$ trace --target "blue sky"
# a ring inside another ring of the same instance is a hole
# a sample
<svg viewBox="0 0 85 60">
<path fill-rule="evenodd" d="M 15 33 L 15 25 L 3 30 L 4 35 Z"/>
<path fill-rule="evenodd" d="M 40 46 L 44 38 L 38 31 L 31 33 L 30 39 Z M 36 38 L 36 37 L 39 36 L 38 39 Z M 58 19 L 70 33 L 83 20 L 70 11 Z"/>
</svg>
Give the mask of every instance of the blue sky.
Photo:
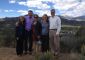
<svg viewBox="0 0 85 60">
<path fill-rule="evenodd" d="M 0 18 L 5 17 L 14 17 L 27 14 L 28 9 L 29 10 L 34 10 L 32 11 L 36 14 L 40 14 L 38 15 L 41 16 L 44 14 L 46 14 L 50 15 L 50 11 L 52 8 L 56 9 L 56 13 L 57 15 L 70 16 L 75 17 L 85 15 L 85 7 L 84 9 L 85 5 L 85 0 L 0 0 Z"/>
</svg>

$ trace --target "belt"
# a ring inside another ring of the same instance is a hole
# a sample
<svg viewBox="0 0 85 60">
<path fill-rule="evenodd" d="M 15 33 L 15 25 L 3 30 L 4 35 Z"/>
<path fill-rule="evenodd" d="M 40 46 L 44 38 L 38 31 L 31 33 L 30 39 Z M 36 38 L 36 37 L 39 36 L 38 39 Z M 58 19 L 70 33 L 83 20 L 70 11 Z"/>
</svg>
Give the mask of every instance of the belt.
<svg viewBox="0 0 85 60">
<path fill-rule="evenodd" d="M 51 30 L 58 30 L 56 29 L 48 29 Z"/>
</svg>

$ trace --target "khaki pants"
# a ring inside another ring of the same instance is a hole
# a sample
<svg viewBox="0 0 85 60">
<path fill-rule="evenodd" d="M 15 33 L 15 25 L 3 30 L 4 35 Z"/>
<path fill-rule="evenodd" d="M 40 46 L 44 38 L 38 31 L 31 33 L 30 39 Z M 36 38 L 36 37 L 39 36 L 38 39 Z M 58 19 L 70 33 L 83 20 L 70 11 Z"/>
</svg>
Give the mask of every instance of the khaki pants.
<svg viewBox="0 0 85 60">
<path fill-rule="evenodd" d="M 52 53 L 57 53 L 55 52 L 59 53 L 60 49 L 60 37 L 56 35 L 56 30 L 50 30 L 49 33 L 49 37 L 50 41 L 49 39 L 50 48 Z"/>
</svg>

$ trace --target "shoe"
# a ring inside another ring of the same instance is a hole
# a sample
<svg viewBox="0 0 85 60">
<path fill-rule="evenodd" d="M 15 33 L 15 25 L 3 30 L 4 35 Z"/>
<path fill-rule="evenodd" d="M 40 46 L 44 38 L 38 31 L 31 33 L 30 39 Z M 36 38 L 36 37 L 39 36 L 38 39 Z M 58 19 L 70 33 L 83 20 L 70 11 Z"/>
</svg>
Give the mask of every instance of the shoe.
<svg viewBox="0 0 85 60">
<path fill-rule="evenodd" d="M 29 53 L 25 52 L 24 54 L 27 55 Z"/>
<path fill-rule="evenodd" d="M 20 57 L 23 55 L 21 54 L 16 55 Z"/>
<path fill-rule="evenodd" d="M 59 57 L 63 56 L 59 53 L 55 53 L 54 56 Z"/>
<path fill-rule="evenodd" d="M 27 53 L 30 55 L 32 55 L 32 52 Z"/>
<path fill-rule="evenodd" d="M 23 54 L 20 54 L 21 57 Z"/>
<path fill-rule="evenodd" d="M 54 52 L 54 56 L 58 56 L 59 54 L 57 51 L 55 54 Z"/>
</svg>

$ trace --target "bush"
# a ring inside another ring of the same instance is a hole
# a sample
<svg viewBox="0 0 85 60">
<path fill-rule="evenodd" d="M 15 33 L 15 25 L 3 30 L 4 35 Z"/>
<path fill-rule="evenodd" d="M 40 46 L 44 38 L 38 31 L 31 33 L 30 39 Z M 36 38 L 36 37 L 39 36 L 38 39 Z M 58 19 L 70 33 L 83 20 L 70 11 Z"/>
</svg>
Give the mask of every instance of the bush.
<svg viewBox="0 0 85 60">
<path fill-rule="evenodd" d="M 82 44 L 81 49 L 81 54 L 85 56 L 85 44 Z"/>
<path fill-rule="evenodd" d="M 0 31 L 0 47 L 15 47 L 15 36 L 13 35 L 15 35 L 14 31 L 15 30 L 8 27 L 6 28 L 3 27 L 3 30 Z"/>
<path fill-rule="evenodd" d="M 54 60 L 53 56 L 51 52 L 46 52 L 48 53 L 43 53 L 42 55 L 38 54 L 35 55 L 35 60 Z"/>
<path fill-rule="evenodd" d="M 60 43 L 61 45 L 61 51 L 64 52 L 76 51 L 79 52 L 81 51 L 81 47 L 84 42 L 85 45 L 85 27 L 83 26 L 81 27 L 77 28 L 79 29 L 72 28 L 73 32 L 75 30 L 76 31 L 75 34 L 68 33 L 70 34 L 66 33 L 68 34 L 62 36 L 61 39 Z M 69 29 L 68 32 L 70 31 Z M 65 30 L 65 29 L 64 28 L 64 30 Z M 63 30 L 62 29 L 62 31 L 63 31 Z M 66 32 L 67 32 L 67 31 L 66 30 Z"/>
<path fill-rule="evenodd" d="M 80 58 L 80 60 L 85 60 L 85 56 L 81 55 Z"/>
</svg>

